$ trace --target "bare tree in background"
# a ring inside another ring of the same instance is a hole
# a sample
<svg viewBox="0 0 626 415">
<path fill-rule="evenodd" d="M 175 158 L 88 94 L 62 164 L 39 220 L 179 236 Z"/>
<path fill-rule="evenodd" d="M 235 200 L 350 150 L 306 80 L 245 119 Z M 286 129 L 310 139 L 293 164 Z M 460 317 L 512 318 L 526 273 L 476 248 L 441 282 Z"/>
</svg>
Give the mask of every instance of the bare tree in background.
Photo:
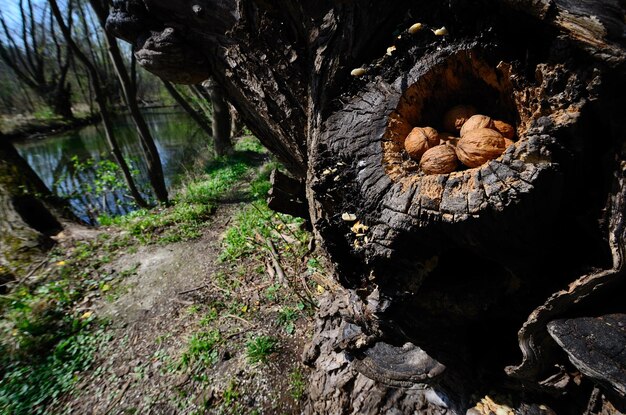
<svg viewBox="0 0 626 415">
<path fill-rule="evenodd" d="M 202 112 L 195 109 L 192 106 L 182 94 L 178 92 L 174 86 L 168 81 L 163 80 L 163 84 L 168 92 L 181 107 L 196 123 L 208 136 L 212 135 L 211 123 L 207 120 Z"/>
<path fill-rule="evenodd" d="M 108 52 L 116 72 L 125 102 L 135 125 L 139 136 L 142 149 L 143 150 L 148 169 L 148 175 L 157 200 L 162 203 L 168 203 L 168 194 L 164 179 L 163 169 L 158 151 L 153 138 L 138 105 L 137 98 L 136 79 L 134 70 L 131 77 L 127 70 L 120 50 L 117 43 L 117 39 L 106 31 L 105 26 L 106 20 L 108 16 L 108 4 L 106 0 L 89 0 L 89 3 L 94 11 L 103 30 Z M 133 65 L 131 65 L 134 69 L 134 60 L 133 58 Z"/>
<path fill-rule="evenodd" d="M 148 207 L 148 204 L 143 197 L 136 186 L 129 167 L 124 158 L 120 147 L 114 135 L 111 115 L 107 106 L 106 97 L 106 91 L 103 89 L 97 68 L 89 58 L 79 47 L 72 38 L 71 28 L 65 22 L 56 0 L 50 0 L 50 4 L 53 14 L 57 21 L 65 40 L 75 55 L 82 63 L 88 71 L 90 82 L 95 95 L 95 100 L 99 110 L 104 128 L 106 138 L 112 153 L 116 161 L 120 167 L 131 194 L 138 206 L 143 207 Z M 68 13 L 72 13 L 72 2 L 68 2 Z"/>
<path fill-rule="evenodd" d="M 5 16 L 0 11 L 0 25 L 2 29 L 2 37 L 0 37 L 0 57 L 15 74 L 19 80 L 30 87 L 50 108 L 56 114 L 67 119 L 72 119 L 73 115 L 71 107 L 71 89 L 68 80 L 68 73 L 71 65 L 72 55 L 70 48 L 58 38 L 49 10 L 45 8 L 39 12 L 35 8 L 32 0 L 20 0 L 17 5 L 20 14 L 19 27 L 14 29 L 10 27 Z M 68 7 L 66 18 L 70 31 L 72 24 L 71 11 Z M 19 43 L 15 39 L 22 39 Z"/>
<path fill-rule="evenodd" d="M 166 89 L 174 99 L 203 130 L 209 136 L 213 138 L 214 142 L 214 150 L 218 156 L 230 154 L 233 152 L 233 147 L 231 137 L 232 130 L 230 109 L 228 103 L 225 99 L 223 90 L 219 85 L 212 81 L 207 81 L 201 84 L 189 85 L 189 90 L 197 99 L 200 110 L 196 110 L 187 100 L 169 81 L 163 81 Z"/>
</svg>

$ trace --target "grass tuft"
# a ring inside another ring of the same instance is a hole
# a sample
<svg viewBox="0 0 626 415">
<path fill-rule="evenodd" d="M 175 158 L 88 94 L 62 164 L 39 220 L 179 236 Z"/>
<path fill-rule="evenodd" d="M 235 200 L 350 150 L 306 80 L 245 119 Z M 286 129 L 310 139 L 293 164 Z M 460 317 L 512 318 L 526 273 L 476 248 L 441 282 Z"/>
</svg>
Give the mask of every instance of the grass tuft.
<svg viewBox="0 0 626 415">
<path fill-rule="evenodd" d="M 250 363 L 267 363 L 269 355 L 277 351 L 278 342 L 274 337 L 262 335 L 250 339 L 246 344 L 247 358 Z"/>
<path fill-rule="evenodd" d="M 221 334 L 219 330 L 213 330 L 198 332 L 189 339 L 187 351 L 183 353 L 180 359 L 179 366 L 181 368 L 185 368 L 193 366 L 196 364 L 201 364 L 205 366 L 209 365 L 213 365 L 217 362 L 219 355 L 217 347 L 222 340 Z"/>
<path fill-rule="evenodd" d="M 300 368 L 296 366 L 289 374 L 290 386 L 289 390 L 292 397 L 298 402 L 304 395 L 306 389 L 307 383 L 306 379 Z"/>
<path fill-rule="evenodd" d="M 159 243 L 170 243 L 194 239 L 199 237 L 203 228 L 212 215 L 219 201 L 227 197 L 240 182 L 252 175 L 255 162 L 254 158 L 264 157 L 265 151 L 255 138 L 245 138 L 238 141 L 235 147 L 237 152 L 230 156 L 218 157 L 207 163 L 202 174 L 183 184 L 181 192 L 174 197 L 171 207 L 138 210 L 124 216 L 118 217 L 100 216 L 99 223 L 105 226 L 117 225 L 126 230 L 142 244 Z M 249 194 L 254 198 L 264 197 L 269 189 L 267 179 L 270 170 L 275 164 L 269 162 L 269 166 L 265 166 L 257 177 L 250 182 Z"/>
</svg>

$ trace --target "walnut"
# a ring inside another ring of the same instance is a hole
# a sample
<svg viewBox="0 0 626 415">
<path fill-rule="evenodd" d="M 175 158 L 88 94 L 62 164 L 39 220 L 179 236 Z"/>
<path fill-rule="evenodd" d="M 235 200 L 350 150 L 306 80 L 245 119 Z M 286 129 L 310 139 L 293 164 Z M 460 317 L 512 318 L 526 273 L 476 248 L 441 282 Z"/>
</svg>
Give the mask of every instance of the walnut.
<svg viewBox="0 0 626 415">
<path fill-rule="evenodd" d="M 510 139 L 505 137 L 504 139 L 505 143 L 505 149 L 512 145 L 514 145 L 514 141 Z"/>
<path fill-rule="evenodd" d="M 445 133 L 439 133 L 439 135 L 438 136 L 441 144 L 446 144 L 454 146 L 456 146 L 457 142 L 458 142 L 459 138 L 451 134 Z"/>
<path fill-rule="evenodd" d="M 458 165 L 458 160 L 454 148 L 449 145 L 440 145 L 427 150 L 422 157 L 420 163 L 420 167 L 425 174 L 446 174 L 455 171 Z"/>
<path fill-rule="evenodd" d="M 433 147 L 438 145 L 440 144 L 440 140 L 438 132 L 434 128 L 430 127 L 416 127 L 421 130 L 424 135 L 425 135 L 428 142 L 429 147 Z"/>
<path fill-rule="evenodd" d="M 466 133 L 459 141 L 456 147 L 456 153 L 460 161 L 465 165 L 472 168 L 480 166 L 488 161 L 496 158 L 502 154 L 505 149 L 505 139 L 500 133 L 494 130 L 486 128 L 479 128 Z"/>
<path fill-rule="evenodd" d="M 443 118 L 443 125 L 446 131 L 453 133 L 457 133 L 461 128 L 465 121 L 473 115 L 476 114 L 476 110 L 473 106 L 465 105 L 457 105 L 446 112 Z"/>
<path fill-rule="evenodd" d="M 460 132 L 460 136 L 462 137 L 471 131 L 476 129 L 483 128 L 489 128 L 493 129 L 493 122 L 491 118 L 484 115 L 477 114 L 472 116 L 465 122 L 461 128 Z"/>
<path fill-rule="evenodd" d="M 493 120 L 493 128 L 500 132 L 505 138 L 509 139 L 513 139 L 515 135 L 515 130 L 513 126 L 503 121 L 497 120 Z"/>
<path fill-rule="evenodd" d="M 438 145 L 440 141 L 438 132 L 433 127 L 414 127 L 406 138 L 404 143 L 407 153 L 415 160 L 419 161 L 425 151 L 432 147 Z"/>
<path fill-rule="evenodd" d="M 422 128 L 416 127 L 418 128 L 413 128 L 406 138 L 404 142 L 405 151 L 406 150 L 410 157 L 417 161 L 419 161 L 424 153 L 429 149 L 427 137 Z"/>
</svg>

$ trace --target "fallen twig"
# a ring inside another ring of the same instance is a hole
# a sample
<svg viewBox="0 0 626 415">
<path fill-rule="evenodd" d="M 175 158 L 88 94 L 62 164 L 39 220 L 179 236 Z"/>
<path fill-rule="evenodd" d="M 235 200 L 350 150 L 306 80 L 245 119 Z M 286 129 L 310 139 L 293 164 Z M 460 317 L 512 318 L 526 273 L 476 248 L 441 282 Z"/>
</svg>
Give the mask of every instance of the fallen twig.
<svg viewBox="0 0 626 415">
<path fill-rule="evenodd" d="M 253 327 L 254 327 L 254 324 L 243 318 L 235 315 L 233 314 L 227 313 L 229 314 L 225 314 L 224 317 L 229 317 L 240 320 L 240 321 L 244 322 L 249 325 Z"/>
<path fill-rule="evenodd" d="M 231 292 L 227 289 L 223 288 L 219 286 L 215 283 L 212 281 L 209 282 L 209 283 L 212 287 L 225 293 L 226 294 L 231 294 Z"/>
<path fill-rule="evenodd" d="M 287 287 L 287 280 L 283 269 L 279 261 L 279 257 L 274 244 L 270 239 L 266 238 L 265 240 L 269 248 L 273 265 L 278 277 L 279 282 L 283 285 Z"/>
<path fill-rule="evenodd" d="M 232 334 L 225 337 L 225 340 L 227 340 L 238 336 L 245 333 L 252 331 L 255 327 L 253 326 L 251 327 Z"/>
<path fill-rule="evenodd" d="M 314 300 L 313 301 L 314 296 L 312 292 L 311 292 L 303 273 L 299 273 L 300 280 L 304 288 L 308 295 L 308 299 L 311 304 L 316 308 L 318 308 L 317 307 Z"/>
<path fill-rule="evenodd" d="M 40 262 L 21 279 L 17 281 L 17 285 L 21 284 L 32 276 L 38 270 L 45 264 L 48 262 L 48 257 Z"/>
<path fill-rule="evenodd" d="M 127 390 L 131 382 L 130 378 L 124 385 L 118 396 L 108 405 L 105 414 L 108 415 L 111 411 L 115 409 L 117 404 L 120 401 Z"/>
<path fill-rule="evenodd" d="M 192 292 L 197 291 L 203 288 L 207 288 L 209 287 L 205 284 L 201 286 L 179 292 L 177 292 L 177 295 L 182 295 L 187 294 Z"/>
</svg>

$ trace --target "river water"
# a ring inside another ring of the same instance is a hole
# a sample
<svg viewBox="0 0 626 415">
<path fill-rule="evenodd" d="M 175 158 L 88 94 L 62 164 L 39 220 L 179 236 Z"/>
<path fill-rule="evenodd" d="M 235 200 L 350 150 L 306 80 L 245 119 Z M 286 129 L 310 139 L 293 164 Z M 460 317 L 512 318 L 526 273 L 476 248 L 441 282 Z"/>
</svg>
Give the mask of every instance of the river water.
<svg viewBox="0 0 626 415">
<path fill-rule="evenodd" d="M 98 216 L 104 213 L 111 215 L 125 214 L 136 208 L 122 183 L 122 177 L 117 167 L 107 161 L 112 160 L 101 124 L 97 124 L 73 131 L 52 136 L 42 139 L 16 143 L 16 148 L 39 175 L 47 186 L 56 193 L 68 199 L 73 210 L 82 219 L 89 223 L 95 223 Z M 162 162 L 166 184 L 170 190 L 184 172 L 192 167 L 194 161 L 209 154 L 211 144 L 211 140 L 185 113 L 174 112 L 170 109 L 146 110 L 144 116 L 154 138 Z M 115 135 L 123 149 L 123 153 L 135 171 L 135 180 L 145 195 L 149 196 L 149 184 L 136 129 L 129 116 L 118 116 L 115 120 Z"/>
</svg>

